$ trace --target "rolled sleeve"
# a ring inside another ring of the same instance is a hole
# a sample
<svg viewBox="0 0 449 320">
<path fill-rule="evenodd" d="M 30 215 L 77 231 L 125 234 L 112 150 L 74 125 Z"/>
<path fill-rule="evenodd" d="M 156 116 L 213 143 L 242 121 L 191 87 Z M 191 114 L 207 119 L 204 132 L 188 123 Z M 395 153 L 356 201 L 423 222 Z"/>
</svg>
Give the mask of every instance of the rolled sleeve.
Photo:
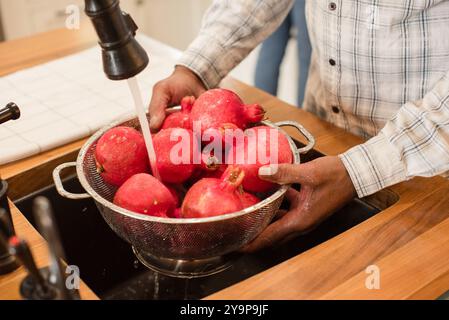
<svg viewBox="0 0 449 320">
<path fill-rule="evenodd" d="M 365 143 L 355 147 L 340 156 L 350 176 L 358 195 L 362 197 L 372 194 L 384 188 L 415 177 L 431 177 L 439 174 L 443 174 L 449 170 L 449 72 L 447 72 L 431 91 L 426 94 L 422 100 L 405 103 L 395 116 L 389 120 L 379 134 Z"/>
<path fill-rule="evenodd" d="M 385 135 L 381 132 L 376 136 L 369 140 L 365 143 L 357 146 L 340 155 L 340 157 L 347 171 L 360 198 L 370 195 L 386 187 L 406 180 L 406 168 L 397 151 L 390 143 Z"/>
</svg>

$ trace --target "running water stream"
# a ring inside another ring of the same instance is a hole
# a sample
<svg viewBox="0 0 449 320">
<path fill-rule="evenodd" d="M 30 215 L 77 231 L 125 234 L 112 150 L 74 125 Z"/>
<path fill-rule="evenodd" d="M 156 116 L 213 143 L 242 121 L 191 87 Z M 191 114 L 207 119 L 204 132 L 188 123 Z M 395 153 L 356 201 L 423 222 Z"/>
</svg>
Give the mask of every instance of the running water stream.
<svg viewBox="0 0 449 320">
<path fill-rule="evenodd" d="M 145 142 L 152 172 L 153 176 L 157 179 L 161 181 L 159 172 L 157 168 L 156 161 L 156 155 L 151 134 L 147 117 L 145 111 L 144 105 L 141 94 L 140 88 L 136 77 L 128 79 L 128 84 L 134 101 L 135 107 L 142 132 Z"/>
</svg>

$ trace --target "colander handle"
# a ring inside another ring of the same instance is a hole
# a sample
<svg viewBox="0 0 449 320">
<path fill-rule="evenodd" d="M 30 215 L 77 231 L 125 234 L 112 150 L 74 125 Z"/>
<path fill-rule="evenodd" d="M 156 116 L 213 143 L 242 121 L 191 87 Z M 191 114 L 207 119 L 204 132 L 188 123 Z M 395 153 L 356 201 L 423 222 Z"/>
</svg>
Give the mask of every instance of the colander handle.
<svg viewBox="0 0 449 320">
<path fill-rule="evenodd" d="M 65 189 L 62 182 L 61 176 L 61 172 L 65 169 L 72 167 L 76 167 L 76 162 L 71 162 L 69 163 L 65 163 L 60 165 L 54 169 L 53 174 L 53 179 L 58 193 L 62 196 L 69 199 L 77 200 L 86 199 L 91 197 L 90 195 L 86 193 L 78 194 L 71 193 L 65 190 Z"/>
<path fill-rule="evenodd" d="M 283 121 L 275 123 L 276 126 L 281 127 L 293 127 L 297 129 L 306 139 L 308 144 L 304 147 L 297 150 L 300 154 L 304 154 L 312 150 L 315 145 L 315 139 L 312 134 L 308 131 L 301 125 L 298 123 L 294 121 Z"/>
</svg>

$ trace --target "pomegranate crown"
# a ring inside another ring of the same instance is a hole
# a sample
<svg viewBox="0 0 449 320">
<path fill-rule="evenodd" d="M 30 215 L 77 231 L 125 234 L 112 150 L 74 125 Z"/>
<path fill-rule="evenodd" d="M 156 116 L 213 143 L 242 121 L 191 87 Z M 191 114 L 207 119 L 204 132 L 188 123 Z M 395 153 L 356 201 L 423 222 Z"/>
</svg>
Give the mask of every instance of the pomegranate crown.
<svg viewBox="0 0 449 320">
<path fill-rule="evenodd" d="M 223 189 L 231 191 L 233 191 L 240 187 L 242 185 L 245 175 L 244 171 L 240 168 L 235 166 L 230 165 L 223 174 L 221 178 L 222 182 L 220 185 Z"/>
<path fill-rule="evenodd" d="M 252 104 L 248 105 L 244 105 L 246 118 L 252 123 L 256 123 L 260 122 L 264 119 L 266 112 L 263 107 L 258 104 Z"/>
</svg>

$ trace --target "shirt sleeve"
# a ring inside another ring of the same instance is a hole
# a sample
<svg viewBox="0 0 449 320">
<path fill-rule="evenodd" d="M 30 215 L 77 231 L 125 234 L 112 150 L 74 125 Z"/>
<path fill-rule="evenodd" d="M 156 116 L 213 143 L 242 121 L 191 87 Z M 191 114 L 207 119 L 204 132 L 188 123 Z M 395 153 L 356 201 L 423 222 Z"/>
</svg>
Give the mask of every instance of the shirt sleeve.
<svg viewBox="0 0 449 320">
<path fill-rule="evenodd" d="M 340 156 L 351 178 L 359 197 L 363 197 L 374 193 L 386 187 L 412 178 L 417 176 L 428 177 L 444 173 L 449 170 L 449 71 L 422 100 L 406 103 L 393 118 L 386 125 L 379 134 L 366 142 L 351 149 Z"/>
<path fill-rule="evenodd" d="M 260 43 L 278 27 L 286 17 L 293 5 L 294 0 L 215 0 L 206 13 L 198 36 L 184 53 L 178 63 L 190 69 L 197 74 L 208 88 L 216 87 L 222 79 Z"/>
</svg>

